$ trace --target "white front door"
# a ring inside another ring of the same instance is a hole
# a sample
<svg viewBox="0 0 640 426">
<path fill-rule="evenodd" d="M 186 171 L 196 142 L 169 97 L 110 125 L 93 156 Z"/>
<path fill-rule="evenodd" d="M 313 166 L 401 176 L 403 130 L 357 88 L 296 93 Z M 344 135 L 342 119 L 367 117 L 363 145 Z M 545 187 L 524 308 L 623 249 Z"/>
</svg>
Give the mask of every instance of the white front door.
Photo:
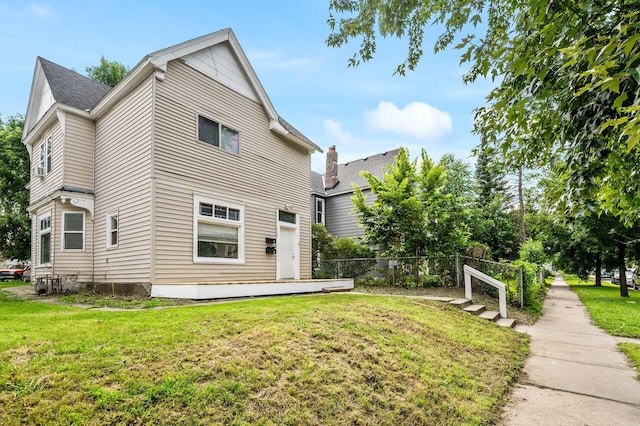
<svg viewBox="0 0 640 426">
<path fill-rule="evenodd" d="M 278 211 L 278 222 L 277 249 L 276 253 L 277 257 L 277 279 L 299 279 L 299 236 L 297 220 L 297 215 L 295 214 L 282 211 Z"/>
</svg>

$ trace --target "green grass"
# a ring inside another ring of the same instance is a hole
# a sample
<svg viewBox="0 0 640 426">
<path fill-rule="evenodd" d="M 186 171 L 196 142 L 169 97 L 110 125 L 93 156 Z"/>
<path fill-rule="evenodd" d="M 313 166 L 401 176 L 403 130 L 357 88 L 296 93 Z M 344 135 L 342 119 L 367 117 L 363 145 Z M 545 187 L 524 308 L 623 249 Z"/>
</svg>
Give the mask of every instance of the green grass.
<svg viewBox="0 0 640 426">
<path fill-rule="evenodd" d="M 638 313 L 640 309 L 640 293 L 629 289 L 629 298 L 620 297 L 619 286 L 603 281 L 602 286 L 596 287 L 593 280 L 583 281 L 572 275 L 565 275 L 564 279 L 578 295 L 588 311 L 594 323 L 612 335 L 625 337 L 640 338 L 640 317 Z"/>
<path fill-rule="evenodd" d="M 336 424 L 391 425 L 402 424 L 494 424 L 527 355 L 527 337 L 439 303 L 398 297 L 339 295 L 276 298 L 170 309 L 105 312 L 17 299 L 0 293 L 0 424 L 224 424 L 249 425 L 293 424 L 315 425 Z"/>
<path fill-rule="evenodd" d="M 173 306 L 190 305 L 194 304 L 193 300 L 161 298 L 134 298 L 115 296 L 110 296 L 102 294 L 89 293 L 74 294 L 59 296 L 56 297 L 57 301 L 66 304 L 76 304 L 89 305 L 93 307 L 105 307 L 121 309 L 147 309 L 168 306 Z"/>
<path fill-rule="evenodd" d="M 20 280 L 12 280 L 10 281 L 0 281 L 0 289 L 14 287 L 29 285 L 32 283 L 26 283 Z"/>
<path fill-rule="evenodd" d="M 593 280 L 584 281 L 572 275 L 564 275 L 566 281 L 578 295 L 586 308 L 595 324 L 609 333 L 616 336 L 635 338 L 640 338 L 640 317 L 638 313 L 640 309 L 640 293 L 629 289 L 629 298 L 621 298 L 619 286 L 603 281 L 602 286 L 596 287 Z M 632 343 L 618 343 L 619 349 L 626 354 L 637 370 L 640 379 L 640 345 Z"/>
</svg>

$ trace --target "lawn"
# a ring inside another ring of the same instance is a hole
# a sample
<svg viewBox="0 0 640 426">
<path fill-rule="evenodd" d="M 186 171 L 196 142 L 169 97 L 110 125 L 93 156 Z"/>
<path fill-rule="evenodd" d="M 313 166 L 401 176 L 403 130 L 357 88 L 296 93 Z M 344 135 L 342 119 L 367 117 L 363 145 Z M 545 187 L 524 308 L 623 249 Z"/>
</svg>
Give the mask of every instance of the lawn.
<svg viewBox="0 0 640 426">
<path fill-rule="evenodd" d="M 344 294 L 274 298 L 200 306 L 108 312 L 16 299 L 0 293 L 0 424 L 299 424 L 310 425 L 341 424 L 386 425 L 408 424 L 494 424 L 527 355 L 527 336 L 498 326 L 440 303 L 408 298 Z"/>
<path fill-rule="evenodd" d="M 621 298 L 619 286 L 603 281 L 602 286 L 596 287 L 593 280 L 584 281 L 572 275 L 565 275 L 565 280 L 578 295 L 588 311 L 595 324 L 609 333 L 615 336 L 636 338 L 640 339 L 640 292 L 629 290 L 629 298 Z M 640 345 L 631 343 L 621 343 L 617 346 L 627 355 L 638 371 L 640 379 Z"/>
</svg>

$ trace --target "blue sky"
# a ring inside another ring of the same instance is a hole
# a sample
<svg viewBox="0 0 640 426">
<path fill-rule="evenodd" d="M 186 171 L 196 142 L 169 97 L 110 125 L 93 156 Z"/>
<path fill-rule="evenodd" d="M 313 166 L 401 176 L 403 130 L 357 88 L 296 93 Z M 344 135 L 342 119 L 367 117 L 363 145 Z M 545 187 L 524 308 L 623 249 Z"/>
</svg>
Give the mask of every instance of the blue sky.
<svg viewBox="0 0 640 426">
<path fill-rule="evenodd" d="M 405 146 L 415 158 L 423 146 L 435 161 L 448 151 L 471 164 L 476 160 L 469 154 L 480 138 L 471 133 L 474 108 L 483 105 L 492 84 L 483 81 L 468 85 L 462 84 L 458 52 L 452 50 L 435 55 L 431 51 L 438 29 L 428 30 L 424 46 L 425 55 L 419 67 L 403 77 L 393 75 L 396 65 L 403 61 L 407 50 L 405 40 L 380 39 L 375 59 L 356 68 L 347 68 L 347 61 L 359 46 L 357 41 L 339 49 L 326 47 L 325 41 L 328 34 L 328 0 L 235 1 L 229 2 L 183 1 L 49 1 L 29 2 L 0 0 L 0 114 L 4 117 L 26 112 L 35 61 L 38 56 L 83 73 L 86 67 L 98 64 L 101 56 L 134 67 L 146 54 L 228 27 L 232 28 L 278 113 L 326 151 L 329 146 L 336 145 L 341 163 Z M 324 154 L 313 154 L 312 170 L 324 172 Z"/>
</svg>

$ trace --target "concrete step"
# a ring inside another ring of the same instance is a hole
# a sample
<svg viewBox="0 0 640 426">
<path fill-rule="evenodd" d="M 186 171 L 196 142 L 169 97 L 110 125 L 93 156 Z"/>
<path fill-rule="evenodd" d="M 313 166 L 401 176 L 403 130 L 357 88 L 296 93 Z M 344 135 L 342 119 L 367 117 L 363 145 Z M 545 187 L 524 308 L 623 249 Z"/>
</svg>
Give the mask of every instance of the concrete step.
<svg viewBox="0 0 640 426">
<path fill-rule="evenodd" d="M 457 307 L 461 309 L 462 309 L 472 304 L 472 300 L 464 298 L 460 298 L 449 302 L 450 305 Z"/>
<path fill-rule="evenodd" d="M 500 313 L 495 311 L 485 311 L 481 313 L 480 313 L 479 317 L 482 318 L 486 319 L 493 322 L 497 321 L 500 317 Z"/>
<path fill-rule="evenodd" d="M 326 287 L 322 289 L 322 292 L 326 293 L 341 292 L 348 292 L 352 290 L 352 289 L 347 287 L 341 286 L 335 286 L 333 287 Z"/>
<path fill-rule="evenodd" d="M 515 319 L 505 318 L 500 318 L 495 322 L 500 326 L 501 326 L 509 328 L 514 328 L 516 324 L 516 320 Z"/>
<path fill-rule="evenodd" d="M 475 315 L 479 315 L 485 311 L 486 307 L 483 305 L 476 305 L 472 304 L 463 308 L 464 311 L 471 313 Z"/>
</svg>

